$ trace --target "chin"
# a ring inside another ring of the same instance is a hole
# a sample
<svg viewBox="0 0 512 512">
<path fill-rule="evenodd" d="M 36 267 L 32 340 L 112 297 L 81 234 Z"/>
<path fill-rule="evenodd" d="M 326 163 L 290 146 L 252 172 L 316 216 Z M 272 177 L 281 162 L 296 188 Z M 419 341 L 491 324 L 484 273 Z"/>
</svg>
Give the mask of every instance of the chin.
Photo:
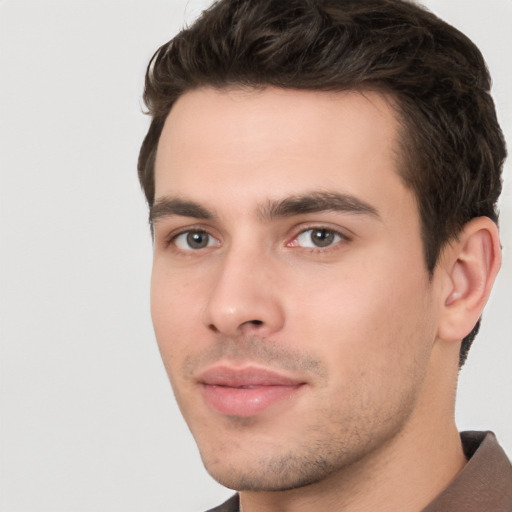
<svg viewBox="0 0 512 512">
<path fill-rule="evenodd" d="M 205 467 L 213 478 L 222 485 L 228 488 L 239 491 L 267 492 L 291 490 L 307 486 L 313 484 L 326 478 L 330 472 L 325 470 L 326 468 L 305 465 L 290 457 L 290 458 L 272 463 L 264 468 L 259 465 L 255 468 L 251 469 L 246 466 L 242 471 L 235 467 L 222 468 L 218 467 Z"/>
<path fill-rule="evenodd" d="M 212 456 L 201 453 L 203 462 L 209 474 L 218 482 L 225 487 L 239 491 L 267 492 L 292 490 L 314 484 L 327 478 L 353 462 L 358 456 L 351 456 L 341 451 L 333 453 L 332 446 L 322 447 L 313 442 L 314 448 L 307 448 L 301 452 L 297 449 L 288 453 L 274 453 L 265 455 L 261 451 L 257 454 L 242 453 L 235 448 L 220 450 L 216 455 Z"/>
</svg>

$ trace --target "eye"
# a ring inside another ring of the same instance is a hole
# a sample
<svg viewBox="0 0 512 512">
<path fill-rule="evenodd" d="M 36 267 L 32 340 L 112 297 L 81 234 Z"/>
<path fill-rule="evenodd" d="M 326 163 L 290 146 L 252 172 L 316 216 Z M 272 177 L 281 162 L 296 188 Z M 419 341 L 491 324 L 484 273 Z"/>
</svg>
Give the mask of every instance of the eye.
<svg viewBox="0 0 512 512">
<path fill-rule="evenodd" d="M 299 234 L 296 239 L 296 245 L 301 247 L 312 248 L 323 248 L 328 247 L 346 238 L 339 233 L 333 230 L 325 228 L 312 228 L 304 231 Z"/>
<path fill-rule="evenodd" d="M 219 242 L 215 238 L 205 231 L 198 230 L 182 232 L 171 240 L 178 249 L 186 251 L 194 250 L 198 250 L 210 247 L 218 246 Z"/>
</svg>

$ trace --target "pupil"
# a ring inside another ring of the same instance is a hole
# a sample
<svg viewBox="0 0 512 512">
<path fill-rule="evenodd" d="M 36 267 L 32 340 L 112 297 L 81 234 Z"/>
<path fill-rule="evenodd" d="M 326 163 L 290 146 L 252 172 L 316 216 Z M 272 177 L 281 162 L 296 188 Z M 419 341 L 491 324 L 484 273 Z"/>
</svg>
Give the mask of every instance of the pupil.
<svg viewBox="0 0 512 512">
<path fill-rule="evenodd" d="M 192 232 L 187 235 L 187 241 L 188 245 L 192 248 L 196 248 L 197 249 L 206 247 L 208 243 L 208 234 L 201 232 Z"/>
<path fill-rule="evenodd" d="M 311 237 L 314 244 L 320 247 L 324 247 L 329 245 L 333 242 L 334 236 L 332 232 L 326 229 L 320 229 L 318 230 L 313 230 Z"/>
</svg>

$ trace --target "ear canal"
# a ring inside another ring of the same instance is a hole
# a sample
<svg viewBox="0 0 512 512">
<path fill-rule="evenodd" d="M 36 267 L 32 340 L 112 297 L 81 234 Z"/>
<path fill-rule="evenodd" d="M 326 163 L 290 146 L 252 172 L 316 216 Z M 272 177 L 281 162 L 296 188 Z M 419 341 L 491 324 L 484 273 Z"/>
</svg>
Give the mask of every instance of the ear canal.
<svg viewBox="0 0 512 512">
<path fill-rule="evenodd" d="M 467 263 L 463 260 L 457 259 L 453 265 L 451 272 L 452 289 L 445 302 L 445 306 L 450 306 L 465 295 L 471 287 L 470 277 L 468 274 L 468 270 Z"/>
<path fill-rule="evenodd" d="M 462 297 L 462 294 L 459 292 L 457 291 L 453 291 L 447 299 L 445 303 L 445 305 L 449 306 Z"/>
</svg>

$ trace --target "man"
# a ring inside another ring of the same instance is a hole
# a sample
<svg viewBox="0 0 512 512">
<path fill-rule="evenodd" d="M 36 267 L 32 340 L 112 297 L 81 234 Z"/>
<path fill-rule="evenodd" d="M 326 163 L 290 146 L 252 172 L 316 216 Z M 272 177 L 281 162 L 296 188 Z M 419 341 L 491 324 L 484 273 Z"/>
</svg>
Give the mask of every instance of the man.
<svg viewBox="0 0 512 512">
<path fill-rule="evenodd" d="M 152 314 L 158 344 L 179 405 L 197 443 L 206 468 L 217 481 L 239 493 L 215 511 L 369 511 L 512 510 L 512 467 L 491 432 L 459 434 L 453 418 L 457 376 L 479 327 L 479 319 L 500 265 L 496 202 L 500 193 L 505 147 L 489 92 L 490 81 L 481 53 L 464 35 L 413 3 L 399 0 L 221 0 L 156 53 L 147 72 L 145 100 L 153 120 L 140 152 L 139 176 L 149 204 L 154 243 Z"/>
</svg>

